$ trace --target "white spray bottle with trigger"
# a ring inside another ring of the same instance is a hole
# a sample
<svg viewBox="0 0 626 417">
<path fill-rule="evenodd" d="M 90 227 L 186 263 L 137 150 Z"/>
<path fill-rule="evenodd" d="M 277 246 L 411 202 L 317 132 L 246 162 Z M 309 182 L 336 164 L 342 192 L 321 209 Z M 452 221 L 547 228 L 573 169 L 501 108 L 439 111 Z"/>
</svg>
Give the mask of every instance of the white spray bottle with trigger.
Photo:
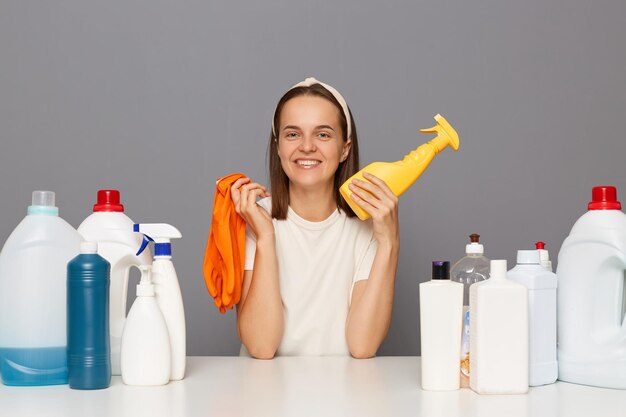
<svg viewBox="0 0 626 417">
<path fill-rule="evenodd" d="M 182 237 L 181 233 L 174 227 L 168 224 L 160 223 L 142 223 L 134 225 L 134 231 L 144 235 L 143 244 L 136 255 L 140 255 L 145 249 L 150 241 L 154 241 L 154 259 L 152 265 L 152 281 L 155 287 L 156 300 L 162 312 L 166 322 L 169 334 L 171 350 L 171 371 L 170 380 L 182 380 L 185 374 L 186 362 L 186 330 L 184 308 L 182 296 L 176 271 L 172 262 L 171 239 Z"/>
</svg>

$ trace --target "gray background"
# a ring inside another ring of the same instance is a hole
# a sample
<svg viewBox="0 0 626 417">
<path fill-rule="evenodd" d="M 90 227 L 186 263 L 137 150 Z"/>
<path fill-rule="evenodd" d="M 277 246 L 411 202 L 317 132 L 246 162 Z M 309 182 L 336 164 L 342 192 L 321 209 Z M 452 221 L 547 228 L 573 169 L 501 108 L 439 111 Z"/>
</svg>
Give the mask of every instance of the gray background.
<svg viewBox="0 0 626 417">
<path fill-rule="evenodd" d="M 418 129 L 432 126 L 435 113 L 443 113 L 461 135 L 461 150 L 441 152 L 423 177 L 402 197 L 400 209 L 402 243 L 392 327 L 379 353 L 385 355 L 414 355 L 419 353 L 418 283 L 429 279 L 431 259 L 460 259 L 469 233 L 480 232 L 489 258 L 507 258 L 511 266 L 517 249 L 530 248 L 536 240 L 546 240 L 553 260 L 575 220 L 585 212 L 592 186 L 606 183 L 618 186 L 621 198 L 626 201 L 626 2 L 620 1 L 349 1 L 338 2 L 275 0 L 254 2 L 137 0 L 115 1 L 47 1 L 1 0 L 0 7 L 0 238 L 3 242 L 25 214 L 32 189 L 56 190 L 61 216 L 76 227 L 90 213 L 98 188 L 119 188 L 129 216 L 135 221 L 172 223 L 182 231 L 183 239 L 174 243 L 174 258 L 183 290 L 188 324 L 188 353 L 192 355 L 231 355 L 239 352 L 234 311 L 221 317 L 207 294 L 202 274 L 202 261 L 209 228 L 215 178 L 240 170 L 266 183 L 265 155 L 270 119 L 276 102 L 287 87 L 312 75 L 339 88 L 351 106 L 357 124 L 363 163 L 396 160 L 431 137 L 418 134 Z"/>
</svg>

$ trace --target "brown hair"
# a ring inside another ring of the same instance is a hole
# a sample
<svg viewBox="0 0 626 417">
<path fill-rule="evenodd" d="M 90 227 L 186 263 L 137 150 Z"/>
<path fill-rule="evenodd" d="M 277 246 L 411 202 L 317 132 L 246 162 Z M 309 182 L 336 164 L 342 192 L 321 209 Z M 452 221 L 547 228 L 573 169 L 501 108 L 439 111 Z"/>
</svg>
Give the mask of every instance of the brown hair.
<svg viewBox="0 0 626 417">
<path fill-rule="evenodd" d="M 289 179 L 283 170 L 278 155 L 278 139 L 272 130 L 270 136 L 268 149 L 269 157 L 269 173 L 272 198 L 272 217 L 281 220 L 286 219 L 289 205 Z M 349 108 L 351 121 L 351 146 L 347 158 L 339 164 L 334 176 L 335 200 L 339 209 L 349 217 L 353 217 L 356 215 L 340 194 L 339 189 L 343 183 L 359 170 L 359 159 L 357 135 L 354 119 Z M 341 106 L 332 93 L 318 83 L 307 87 L 303 86 L 296 87 L 286 92 L 278 102 L 274 115 L 274 129 L 279 130 L 280 115 L 285 104 L 291 99 L 298 96 L 316 96 L 324 98 L 333 104 L 338 110 L 344 144 L 347 140 L 347 121 Z"/>
</svg>

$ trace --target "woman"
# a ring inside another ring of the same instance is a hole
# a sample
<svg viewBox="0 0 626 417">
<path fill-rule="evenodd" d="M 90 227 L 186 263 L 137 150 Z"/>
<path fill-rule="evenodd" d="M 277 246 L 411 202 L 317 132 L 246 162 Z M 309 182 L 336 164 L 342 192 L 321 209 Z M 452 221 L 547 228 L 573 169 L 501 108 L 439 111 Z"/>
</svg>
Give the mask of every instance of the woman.
<svg viewBox="0 0 626 417">
<path fill-rule="evenodd" d="M 391 319 L 394 285 L 399 249 L 398 200 L 383 181 L 371 175 L 365 177 L 370 182 L 354 181 L 350 186 L 353 200 L 371 215 L 371 221 L 361 222 L 338 193 L 340 185 L 358 171 L 358 145 L 355 125 L 345 99 L 332 87 L 310 78 L 286 91 L 275 110 L 269 144 L 271 195 L 264 186 L 244 177 L 231 186 L 231 195 L 237 211 L 247 222 L 246 256 L 242 295 L 237 308 L 238 332 L 245 350 L 255 358 L 271 359 L 276 355 L 351 355 L 356 358 L 367 358 L 375 355 L 388 330 Z"/>
</svg>

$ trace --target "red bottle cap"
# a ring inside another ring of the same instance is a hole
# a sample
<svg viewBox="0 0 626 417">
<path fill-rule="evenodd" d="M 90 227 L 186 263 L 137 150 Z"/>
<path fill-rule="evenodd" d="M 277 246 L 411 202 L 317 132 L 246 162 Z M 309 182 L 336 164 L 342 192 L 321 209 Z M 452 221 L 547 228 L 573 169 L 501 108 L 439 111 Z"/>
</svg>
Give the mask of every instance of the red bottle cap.
<svg viewBox="0 0 626 417">
<path fill-rule="evenodd" d="M 592 201 L 588 205 L 588 210 L 621 210 L 621 203 L 617 200 L 617 196 L 616 187 L 612 186 L 595 186 L 592 191 Z"/>
<path fill-rule="evenodd" d="M 93 212 L 124 212 L 124 206 L 120 202 L 120 192 L 117 190 L 99 190 L 97 194 L 97 203 L 93 207 Z"/>
<path fill-rule="evenodd" d="M 545 248 L 545 243 L 540 241 L 535 243 L 536 249 L 537 250 L 544 250 Z"/>
</svg>

